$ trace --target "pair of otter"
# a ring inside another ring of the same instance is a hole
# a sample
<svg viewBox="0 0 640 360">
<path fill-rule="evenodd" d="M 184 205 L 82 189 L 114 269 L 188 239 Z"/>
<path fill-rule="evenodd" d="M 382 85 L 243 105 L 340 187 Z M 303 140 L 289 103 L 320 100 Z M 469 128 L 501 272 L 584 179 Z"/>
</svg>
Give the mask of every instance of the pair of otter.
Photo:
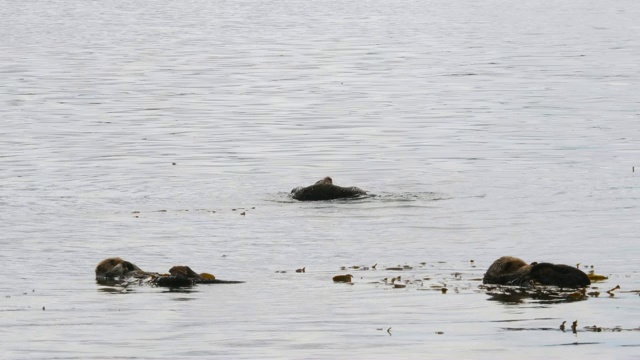
<svg viewBox="0 0 640 360">
<path fill-rule="evenodd" d="M 543 285 L 573 288 L 587 286 L 591 284 L 589 277 L 583 272 L 576 268 L 566 265 L 546 263 L 536 263 L 528 264 L 519 258 L 508 256 L 504 256 L 495 261 L 489 268 L 483 277 L 483 283 L 492 284 L 526 286 L 533 281 Z M 169 271 L 169 275 L 142 271 L 137 265 L 117 257 L 116 257 L 103 260 L 95 267 L 96 279 L 99 283 L 112 284 L 116 283 L 123 284 L 134 279 L 152 284 L 150 285 L 172 287 L 189 286 L 196 284 L 227 284 L 242 283 L 242 281 L 228 281 L 215 279 L 213 275 L 206 273 L 198 274 L 187 266 L 174 266 Z M 337 282 L 351 282 L 352 275 L 335 276 L 333 280 Z"/>
<path fill-rule="evenodd" d="M 577 268 L 566 265 L 546 263 L 536 263 L 528 264 L 519 258 L 508 256 L 504 256 L 495 261 L 489 268 L 485 274 L 483 279 L 483 283 L 488 284 L 495 284 L 525 286 L 529 284 L 533 281 L 542 285 L 547 285 L 570 288 L 584 287 L 591 284 L 589 277 L 583 272 Z"/>
<path fill-rule="evenodd" d="M 96 279 L 99 283 L 110 284 L 124 284 L 132 280 L 137 280 L 157 286 L 172 287 L 190 286 L 196 284 L 223 284 L 242 283 L 242 281 L 228 281 L 215 279 L 215 276 L 207 273 L 197 273 L 187 266 L 175 266 L 170 269 L 168 275 L 144 271 L 131 262 L 130 262 L 117 257 L 113 258 L 108 258 L 100 262 L 95 268 Z"/>
<path fill-rule="evenodd" d="M 300 187 L 294 188 L 291 192 L 291 196 L 295 199 L 301 201 L 316 201 L 331 200 L 345 198 L 350 198 L 368 194 L 365 191 L 357 187 L 342 187 L 333 184 L 331 177 L 326 177 L 307 187 Z"/>
</svg>

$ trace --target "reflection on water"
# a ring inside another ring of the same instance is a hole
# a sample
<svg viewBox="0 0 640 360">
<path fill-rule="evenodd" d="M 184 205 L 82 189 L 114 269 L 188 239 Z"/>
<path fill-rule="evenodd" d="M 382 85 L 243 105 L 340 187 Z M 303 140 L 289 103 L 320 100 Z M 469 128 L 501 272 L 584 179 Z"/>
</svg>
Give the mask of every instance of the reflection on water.
<svg viewBox="0 0 640 360">
<path fill-rule="evenodd" d="M 97 291 L 114 294 L 125 294 L 134 290 L 133 288 L 121 287 L 102 287 L 97 289 L 99 290 Z M 114 286 L 116 285 L 114 281 Z"/>
<path fill-rule="evenodd" d="M 543 304 L 550 304 L 566 302 L 581 301 L 587 300 L 589 296 L 581 290 L 556 288 L 548 287 L 528 287 L 488 286 L 484 286 L 490 296 L 490 300 L 497 301 L 508 304 L 519 304 L 525 302 L 525 300 L 531 300 Z"/>
<path fill-rule="evenodd" d="M 339 358 L 414 358 L 541 357 L 551 350 L 556 358 L 595 357 L 630 358 L 637 345 L 638 235 L 640 192 L 638 166 L 640 51 L 637 22 L 640 12 L 636 2 L 532 1 L 402 1 L 281 0 L 102 2 L 0 0 L 0 161 L 0 260 L 11 267 L 0 287 L 0 355 L 4 359 L 220 358 L 224 359 Z M 485 288 L 479 279 L 494 259 L 506 255 L 566 264 L 597 264 L 596 272 L 608 277 L 580 294 L 552 289 Z M 135 260 L 142 269 L 164 269 L 181 263 L 247 283 L 230 286 L 204 285 L 177 291 L 147 286 L 107 287 L 94 283 L 94 264 L 112 255 Z M 366 190 L 372 195 L 357 199 L 303 204 L 288 197 L 291 188 L 326 176 Z M 353 285 L 333 284 L 332 276 L 352 273 Z M 516 321 L 525 331 L 505 331 L 503 321 Z M 566 320 L 566 333 L 557 328 Z"/>
</svg>

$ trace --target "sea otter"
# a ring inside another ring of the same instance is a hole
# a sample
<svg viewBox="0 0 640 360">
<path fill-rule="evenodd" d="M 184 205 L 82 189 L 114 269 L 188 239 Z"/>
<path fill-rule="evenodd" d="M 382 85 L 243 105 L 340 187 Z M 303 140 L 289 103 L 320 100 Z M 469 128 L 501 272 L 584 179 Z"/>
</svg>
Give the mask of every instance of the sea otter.
<svg viewBox="0 0 640 360">
<path fill-rule="evenodd" d="M 349 198 L 367 194 L 365 191 L 357 187 L 344 187 L 333 185 L 331 177 L 326 177 L 307 187 L 300 187 L 294 188 L 291 192 L 291 196 L 295 199 L 301 201 L 313 201 L 330 200 L 344 198 Z"/>
<path fill-rule="evenodd" d="M 504 256 L 495 261 L 489 268 L 485 274 L 482 283 L 489 284 L 518 285 L 522 285 L 527 281 L 526 278 L 531 270 L 531 266 L 519 258 L 508 256 Z"/>
<path fill-rule="evenodd" d="M 137 281 L 157 286 L 173 287 L 190 286 L 196 284 L 219 284 L 242 283 L 242 281 L 228 281 L 215 279 L 215 276 L 207 273 L 198 274 L 187 266 L 174 266 L 169 271 L 170 274 L 161 274 L 153 272 L 147 272 L 142 270 L 134 264 L 118 257 L 113 258 L 108 258 L 100 262 L 95 268 L 96 279 L 99 283 L 107 285 L 121 285 L 126 284 L 132 281 Z"/>
<path fill-rule="evenodd" d="M 144 272 L 134 264 L 117 257 L 114 258 L 108 258 L 100 262 L 95 269 L 96 277 L 107 278 L 112 278 L 126 276 L 131 276 L 135 273 L 144 274 Z"/>
<path fill-rule="evenodd" d="M 546 285 L 554 285 L 560 287 L 569 287 L 567 288 L 584 287 L 589 286 L 591 282 L 588 275 L 575 267 L 560 264 L 542 263 L 533 263 L 530 273 L 530 277 L 537 282 Z"/>
<path fill-rule="evenodd" d="M 332 278 L 333 281 L 336 282 L 340 282 L 351 283 L 353 276 L 354 275 L 348 274 L 344 275 L 337 275 Z"/>
<path fill-rule="evenodd" d="M 575 288 L 588 286 L 591 282 L 587 275 L 579 269 L 565 265 L 546 263 L 536 263 L 528 264 L 519 258 L 508 256 L 504 256 L 495 261 L 489 268 L 485 274 L 482 283 L 489 284 L 513 285 L 524 286 L 529 284 L 533 281 L 542 285 L 546 285 Z"/>
</svg>

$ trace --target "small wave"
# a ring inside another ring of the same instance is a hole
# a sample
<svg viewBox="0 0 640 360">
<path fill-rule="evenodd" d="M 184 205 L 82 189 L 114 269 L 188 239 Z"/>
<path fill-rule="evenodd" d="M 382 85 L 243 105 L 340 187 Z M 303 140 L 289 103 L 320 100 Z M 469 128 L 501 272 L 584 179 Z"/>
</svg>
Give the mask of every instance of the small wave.
<svg viewBox="0 0 640 360">
<path fill-rule="evenodd" d="M 450 196 L 442 193 L 434 192 L 405 192 L 403 193 L 388 193 L 372 194 L 371 197 L 384 202 L 400 202 L 423 201 L 434 201 L 447 200 L 453 198 Z"/>
</svg>

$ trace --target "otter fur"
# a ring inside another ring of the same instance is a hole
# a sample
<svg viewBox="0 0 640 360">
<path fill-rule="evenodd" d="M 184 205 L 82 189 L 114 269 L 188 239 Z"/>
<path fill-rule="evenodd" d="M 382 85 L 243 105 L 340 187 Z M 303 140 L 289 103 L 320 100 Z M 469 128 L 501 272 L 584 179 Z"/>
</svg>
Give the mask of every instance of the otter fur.
<svg viewBox="0 0 640 360">
<path fill-rule="evenodd" d="M 517 285 L 522 285 L 526 280 L 526 276 L 531 272 L 531 265 L 518 258 L 510 256 L 504 256 L 493 262 L 485 274 L 483 279 L 483 283 L 488 284 Z"/>
<path fill-rule="evenodd" d="M 365 191 L 357 187 L 342 187 L 333 184 L 331 177 L 326 177 L 307 187 L 300 187 L 294 188 L 291 192 L 291 196 L 295 199 L 301 201 L 317 201 L 356 197 L 367 194 Z"/>
<path fill-rule="evenodd" d="M 591 282 L 588 275 L 575 267 L 560 264 L 542 263 L 532 264 L 530 276 L 535 281 L 544 285 L 555 285 L 553 286 L 572 288 L 589 286 Z"/>
<path fill-rule="evenodd" d="M 510 256 L 504 256 L 495 261 L 489 268 L 485 274 L 482 283 L 489 284 L 514 285 L 525 286 L 533 282 L 544 285 L 572 288 L 583 287 L 590 285 L 590 280 L 586 274 L 577 268 L 566 265 L 546 263 L 535 263 L 529 264 L 518 258 Z"/>
<path fill-rule="evenodd" d="M 143 271 L 133 263 L 126 261 L 118 257 L 113 258 L 108 258 L 102 261 L 96 266 L 95 272 L 97 278 L 113 278 L 129 276 L 133 276 L 137 274 L 142 275 L 146 273 Z"/>
</svg>

